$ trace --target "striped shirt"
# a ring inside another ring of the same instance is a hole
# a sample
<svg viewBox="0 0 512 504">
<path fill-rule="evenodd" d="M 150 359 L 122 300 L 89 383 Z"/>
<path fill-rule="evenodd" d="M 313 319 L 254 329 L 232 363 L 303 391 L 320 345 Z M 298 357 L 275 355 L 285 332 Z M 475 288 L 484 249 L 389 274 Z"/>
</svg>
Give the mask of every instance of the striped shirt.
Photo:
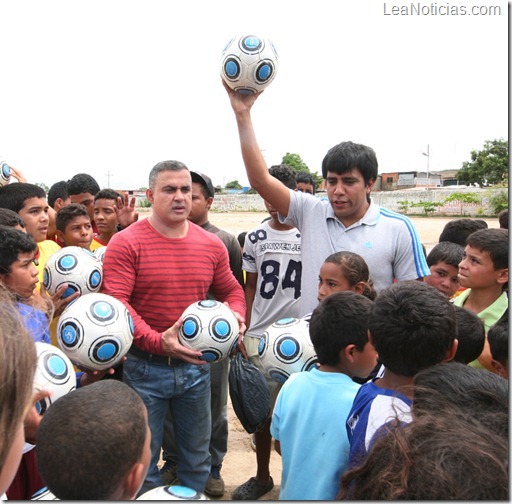
<svg viewBox="0 0 512 504">
<path fill-rule="evenodd" d="M 154 354 L 162 354 L 161 341 L 161 333 L 171 327 L 190 304 L 206 298 L 210 288 L 218 301 L 229 302 L 230 308 L 245 317 L 246 308 L 243 290 L 231 272 L 226 247 L 217 236 L 204 230 L 190 222 L 187 234 L 184 238 L 167 238 L 157 232 L 149 222 L 147 218 L 131 225 L 121 232 L 115 234 L 110 241 L 104 258 L 102 291 L 122 301 L 128 308 L 134 320 L 135 331 L 133 343 L 142 350 Z"/>
</svg>

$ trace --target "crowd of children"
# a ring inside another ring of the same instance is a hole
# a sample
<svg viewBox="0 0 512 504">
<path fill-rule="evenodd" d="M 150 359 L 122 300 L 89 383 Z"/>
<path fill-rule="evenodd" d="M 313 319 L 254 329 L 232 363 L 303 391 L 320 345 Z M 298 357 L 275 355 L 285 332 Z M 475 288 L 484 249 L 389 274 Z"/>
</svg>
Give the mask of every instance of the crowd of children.
<svg viewBox="0 0 512 504">
<path fill-rule="evenodd" d="M 282 458 L 280 500 L 508 499 L 508 212 L 500 214 L 500 229 L 490 229 L 483 219 L 455 219 L 447 224 L 426 259 L 430 273 L 423 281 L 403 280 L 376 291 L 364 256 L 347 250 L 327 254 L 318 271 L 317 306 L 308 316 L 310 336 L 319 361 L 316 370 L 292 375 L 283 386 L 268 380 L 272 393 L 272 412 L 264 429 L 256 433 L 255 476 L 239 486 L 231 497 L 236 500 L 258 500 L 275 486 L 269 471 L 271 439 Z M 77 373 L 77 390 L 58 400 L 41 418 L 35 410 L 32 383 L 36 359 L 34 341 L 55 342 L 52 336 L 60 313 L 78 294 L 62 299 L 65 285 L 51 297 L 41 285 L 43 268 L 49 256 L 61 247 L 76 246 L 91 250 L 108 245 L 112 237 L 138 220 L 134 199 L 110 189 L 102 189 L 87 173 L 53 185 L 47 195 L 40 187 L 26 182 L 12 183 L 0 188 L 0 350 L 3 364 L 0 373 L 0 493 L 13 500 L 27 500 L 45 484 L 61 500 L 128 500 L 140 495 L 150 464 L 151 423 L 142 398 L 121 380 L 102 380 L 117 370 Z M 258 341 L 267 325 L 282 317 L 300 317 L 302 257 L 300 230 L 282 222 L 273 204 L 264 201 L 271 218 L 239 237 L 243 255 L 247 332 L 238 349 L 256 364 Z M 297 179 L 287 166 L 272 166 L 270 174 L 292 190 L 308 192 L 314 199 L 314 182 L 303 175 Z"/>
</svg>

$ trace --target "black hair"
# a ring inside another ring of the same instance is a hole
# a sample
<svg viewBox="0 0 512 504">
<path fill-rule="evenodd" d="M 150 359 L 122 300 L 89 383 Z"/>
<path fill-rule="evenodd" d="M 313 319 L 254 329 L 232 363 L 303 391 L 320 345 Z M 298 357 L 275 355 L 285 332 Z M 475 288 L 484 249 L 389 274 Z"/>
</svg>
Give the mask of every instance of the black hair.
<svg viewBox="0 0 512 504">
<path fill-rule="evenodd" d="M 24 208 L 26 200 L 33 198 L 46 198 L 45 190 L 36 185 L 28 183 L 13 183 L 0 187 L 0 207 L 9 209 L 17 213 Z"/>
<path fill-rule="evenodd" d="M 25 229 L 26 227 L 26 223 L 20 215 L 14 211 L 7 208 L 0 208 L 0 225 L 12 227 L 19 226 Z"/>
<path fill-rule="evenodd" d="M 297 184 L 299 183 L 303 183 L 312 185 L 313 190 L 313 194 L 315 194 L 316 190 L 316 186 L 315 181 L 311 173 L 310 173 L 306 171 L 298 171 L 300 172 L 296 172 L 296 180 Z"/>
<path fill-rule="evenodd" d="M 84 205 L 76 203 L 72 203 L 59 209 L 56 214 L 56 229 L 64 233 L 66 227 L 70 221 L 77 217 L 84 216 L 90 219 L 87 209 Z"/>
<path fill-rule="evenodd" d="M 490 327 L 487 336 L 490 348 L 490 351 L 493 359 L 501 363 L 506 368 L 508 364 L 509 344 L 509 332 L 508 307 L 503 316 L 494 324 Z"/>
<path fill-rule="evenodd" d="M 414 419 L 430 413 L 442 416 L 446 413 L 454 413 L 468 422 L 481 424 L 495 436 L 500 436 L 504 441 L 508 439 L 509 425 L 508 413 L 509 405 L 509 389 L 507 380 L 485 369 L 477 369 L 459 362 L 452 361 L 435 365 L 421 371 L 413 378 L 413 398 L 412 411 Z"/>
<path fill-rule="evenodd" d="M 372 181 L 377 180 L 378 172 L 378 164 L 375 151 L 371 148 L 361 144 L 357 144 L 347 140 L 336 145 L 329 150 L 322 161 L 322 175 L 325 180 L 328 172 L 342 174 L 358 169 L 364 179 L 365 185 L 368 185 Z"/>
<path fill-rule="evenodd" d="M 430 267 L 442 262 L 457 268 L 463 257 L 464 247 L 459 244 L 447 241 L 443 241 L 434 246 L 426 258 L 427 264 Z"/>
<path fill-rule="evenodd" d="M 114 200 L 116 204 L 117 202 L 117 198 L 119 197 L 123 198 L 121 194 L 114 190 L 109 188 L 104 188 L 106 189 L 102 189 L 96 193 L 94 197 L 94 201 L 96 201 L 102 199 Z"/>
<path fill-rule="evenodd" d="M 109 500 L 122 483 L 127 472 L 141 457 L 147 434 L 146 408 L 139 395 L 127 385 L 117 380 L 102 380 L 73 391 L 55 401 L 45 413 L 38 429 L 37 458 L 39 472 L 51 492 L 61 500 Z"/>
<path fill-rule="evenodd" d="M 309 328 L 311 340 L 315 349 L 320 364 L 335 365 L 339 364 L 339 352 L 350 344 L 354 344 L 358 351 L 362 351 L 368 342 L 368 323 L 373 304 L 368 298 L 350 291 L 335 292 L 328 296 L 316 307 L 311 316 Z"/>
<path fill-rule="evenodd" d="M 507 209 L 502 210 L 498 215 L 498 219 L 500 228 L 507 229 L 508 229 L 509 213 L 508 207 Z"/>
<path fill-rule="evenodd" d="M 449 241 L 464 246 L 466 245 L 466 240 L 469 235 L 475 231 L 488 228 L 487 222 L 481 219 L 460 218 L 449 221 L 444 227 L 439 237 L 439 242 Z"/>
<path fill-rule="evenodd" d="M 269 168 L 269 173 L 275 178 L 279 180 L 288 188 L 294 190 L 297 186 L 296 176 L 296 172 L 289 166 L 284 164 L 274 165 Z"/>
<path fill-rule="evenodd" d="M 485 342 L 485 327 L 483 323 L 476 314 L 462 307 L 454 305 L 457 327 L 457 334 L 458 346 L 453 360 L 464 364 L 468 364 L 478 358 L 481 354 L 484 348 Z"/>
<path fill-rule="evenodd" d="M 239 243 L 241 248 L 243 249 L 245 244 L 245 238 L 248 232 L 244 231 L 240 233 L 239 233 L 237 237 L 237 239 Z"/>
<path fill-rule="evenodd" d="M 393 373 L 404 376 L 413 376 L 420 370 L 440 362 L 445 358 L 453 343 L 456 333 L 455 311 L 449 300 L 434 288 L 425 283 L 414 280 L 398 282 L 382 290 L 376 298 L 370 320 L 370 332 L 381 363 Z"/>
<path fill-rule="evenodd" d="M 52 185 L 49 190 L 47 195 L 48 203 L 50 207 L 54 208 L 55 202 L 58 199 L 66 200 L 69 196 L 68 191 L 68 181 L 62 180 Z"/>
<path fill-rule="evenodd" d="M 509 249 L 508 244 L 508 230 L 506 229 L 496 228 L 498 229 L 485 229 L 477 231 L 468 236 L 466 244 L 483 252 L 487 252 L 489 255 L 493 263 L 494 270 L 508 268 L 508 253 Z"/>
<path fill-rule="evenodd" d="M 76 195 L 84 193 L 88 193 L 94 196 L 100 189 L 100 187 L 96 180 L 90 175 L 85 173 L 80 173 L 73 176 L 68 182 L 67 186 L 67 190 L 69 195 Z"/>
<path fill-rule="evenodd" d="M 0 225 L 0 274 L 7 274 L 11 273 L 12 264 L 17 261 L 20 253 L 30 253 L 36 251 L 38 246 L 30 235 L 16 228 L 2 225 Z"/>
</svg>

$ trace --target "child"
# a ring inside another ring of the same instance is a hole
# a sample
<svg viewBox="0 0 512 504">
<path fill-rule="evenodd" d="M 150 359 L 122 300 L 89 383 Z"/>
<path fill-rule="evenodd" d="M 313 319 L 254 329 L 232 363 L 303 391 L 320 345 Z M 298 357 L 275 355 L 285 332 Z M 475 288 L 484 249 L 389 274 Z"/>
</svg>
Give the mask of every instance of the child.
<svg viewBox="0 0 512 504">
<path fill-rule="evenodd" d="M 0 225 L 2 225 L 18 229 L 26 232 L 26 227 L 25 223 L 18 213 L 6 208 L 0 208 Z"/>
<path fill-rule="evenodd" d="M 487 337 L 492 357 L 492 365 L 496 373 L 503 378 L 508 379 L 508 357 L 509 347 L 508 343 L 509 337 L 508 308 L 504 315 L 489 329 Z"/>
<path fill-rule="evenodd" d="M 89 250 L 93 239 L 93 231 L 88 212 L 85 206 L 81 204 L 72 203 L 61 208 L 57 213 L 56 219 L 57 235 L 57 239 L 62 247 L 71 246 L 77 246 Z"/>
<path fill-rule="evenodd" d="M 257 367 L 261 368 L 258 352 L 259 340 L 268 326 L 282 317 L 298 317 L 301 291 L 301 274 L 302 270 L 300 234 L 296 228 L 279 222 L 277 210 L 265 200 L 265 205 L 271 218 L 246 234 L 243 256 L 243 268 L 246 272 L 245 292 L 247 308 L 246 324 L 248 328 L 244 337 L 244 342 L 240 348 Z M 256 476 L 237 487 L 231 496 L 235 500 L 256 500 L 271 490 L 274 486 L 269 467 L 271 449 L 270 418 L 267 425 L 254 435 L 256 448 L 257 470 Z M 276 165 L 269 168 L 269 173 L 291 189 L 296 189 L 295 172 L 285 165 Z M 273 407 L 281 385 L 268 378 L 271 395 L 271 403 Z"/>
<path fill-rule="evenodd" d="M 52 240 L 47 240 L 48 224 L 49 226 L 48 206 L 45 193 L 41 187 L 27 183 L 17 183 L 15 184 L 9 184 L 0 188 L 0 207 L 9 209 L 18 213 L 25 223 L 27 231 L 38 245 L 39 253 L 37 258 L 38 262 L 37 266 L 39 271 L 38 278 L 40 283 L 42 282 L 44 267 L 49 256 L 61 248 L 60 246 Z M 60 303 L 67 304 L 72 299 L 61 300 L 60 299 L 65 289 L 64 285 L 52 298 L 56 308 L 60 308 L 57 302 L 59 299 Z"/>
<path fill-rule="evenodd" d="M 508 296 L 504 290 L 508 283 L 508 230 L 502 229 L 483 229 L 473 233 L 468 237 L 462 260 L 459 265 L 459 281 L 461 286 L 468 288 L 455 299 L 454 304 L 465 308 L 478 315 L 484 324 L 486 332 L 505 312 L 508 307 Z M 483 351 L 477 361 L 473 361 L 470 365 L 482 367 L 494 372 L 494 370 L 487 340 Z"/>
<path fill-rule="evenodd" d="M 368 322 L 373 303 L 369 299 L 350 291 L 334 293 L 321 302 L 313 312 L 310 322 L 310 334 L 319 362 L 319 367 L 308 372 L 294 373 L 284 384 L 277 399 L 272 419 L 271 430 L 276 449 L 282 456 L 283 468 L 279 500 L 334 500 L 339 490 L 339 481 L 348 460 L 349 445 L 344 423 L 359 387 L 351 378 L 355 376 L 366 377 L 376 365 L 376 352 L 368 340 Z"/>
<path fill-rule="evenodd" d="M 464 247 L 465 246 L 467 237 L 474 232 L 488 228 L 488 224 L 483 219 L 477 219 L 461 218 L 449 221 L 444 227 L 439 237 L 439 242 L 443 242 L 447 241 L 458 244 Z"/>
<path fill-rule="evenodd" d="M 469 424 L 455 412 L 439 415 L 434 411 L 400 428 L 394 428 L 377 439 L 364 463 L 344 474 L 342 479 L 340 499 L 352 501 L 364 500 L 375 501 L 465 501 L 479 500 L 484 501 L 509 500 L 508 443 L 497 439 L 480 424 Z"/>
<path fill-rule="evenodd" d="M 296 190 L 313 195 L 315 194 L 315 182 L 311 173 L 305 171 L 301 171 L 296 173 L 297 186 Z"/>
<path fill-rule="evenodd" d="M 375 301 L 377 294 L 370 279 L 368 267 L 366 263 L 362 257 L 355 253 L 347 251 L 342 251 L 334 253 L 327 257 L 321 267 L 319 275 L 318 300 L 320 302 L 327 296 L 335 292 L 347 291 L 349 290 Z"/>
<path fill-rule="evenodd" d="M 458 265 L 462 259 L 464 248 L 459 244 L 447 241 L 444 241 L 437 244 L 430 252 L 427 257 L 427 261 L 431 274 L 425 277 L 425 282 L 438 290 L 443 294 L 449 298 L 455 295 L 459 289 L 458 269 Z"/>
<path fill-rule="evenodd" d="M 457 336 L 458 344 L 456 353 L 453 360 L 464 364 L 468 364 L 478 358 L 483 350 L 485 342 L 485 329 L 483 324 L 476 314 L 458 306 L 454 306 L 457 326 Z"/>
<path fill-rule="evenodd" d="M 358 465 L 366 455 L 376 431 L 391 420 L 397 419 L 402 422 L 410 422 L 411 390 L 406 389 L 412 385 L 414 375 L 421 370 L 440 362 L 452 360 L 457 348 L 455 315 L 453 305 L 437 290 L 424 283 L 415 281 L 403 281 L 381 291 L 375 301 L 369 324 L 369 339 L 374 345 L 384 369 L 383 376 L 361 386 L 357 394 L 346 423 L 350 446 L 349 466 Z"/>
<path fill-rule="evenodd" d="M 94 221 L 94 195 L 100 191 L 99 183 L 90 175 L 85 173 L 80 173 L 73 176 L 67 183 L 67 190 L 71 203 L 83 204 L 86 208 L 92 225 L 94 234 L 98 232 Z"/>
<path fill-rule="evenodd" d="M 124 383 L 113 380 L 105 380 L 71 392 L 56 401 L 43 417 L 39 430 L 37 449 L 38 467 L 49 490 L 57 497 L 62 500 L 133 500 L 140 489 L 149 466 L 151 433 L 148 425 L 146 408 L 139 395 Z"/>
<path fill-rule="evenodd" d="M 32 339 L 21 323 L 17 310 L 5 293 L 0 299 L 0 354 L 2 358 L 2 364 L 0 368 L 0 496 L 5 500 L 5 493 L 10 486 L 17 471 L 21 459 L 24 442 L 24 420 L 32 404 L 33 381 L 37 360 L 35 345 Z"/>
<path fill-rule="evenodd" d="M 112 236 L 116 233 L 119 222 L 117 214 L 117 204 L 118 198 L 123 198 L 120 194 L 111 189 L 102 189 L 95 195 L 94 202 L 94 221 L 98 230 L 98 234 L 93 239 L 90 249 L 94 250 L 102 246 L 107 246 Z"/>
</svg>

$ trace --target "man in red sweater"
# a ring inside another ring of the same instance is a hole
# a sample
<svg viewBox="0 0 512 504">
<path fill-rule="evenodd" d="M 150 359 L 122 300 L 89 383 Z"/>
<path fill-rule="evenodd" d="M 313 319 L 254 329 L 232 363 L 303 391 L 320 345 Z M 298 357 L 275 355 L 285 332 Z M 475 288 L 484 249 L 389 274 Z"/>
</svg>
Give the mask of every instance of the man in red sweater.
<svg viewBox="0 0 512 504">
<path fill-rule="evenodd" d="M 152 435 L 151 445 L 152 461 L 140 494 L 162 484 L 157 466 L 162 442 L 164 420 L 167 408 L 171 409 L 179 458 L 177 475 L 181 484 L 203 493 L 211 468 L 209 448 L 211 429 L 210 394 L 210 366 L 201 359 L 201 352 L 186 348 L 179 343 L 177 335 L 182 322 L 180 316 L 190 304 L 206 298 L 209 289 L 218 301 L 227 302 L 239 320 L 241 335 L 245 330 L 245 301 L 242 287 L 231 272 L 226 248 L 219 238 L 187 220 L 191 207 L 192 184 L 189 170 L 183 163 L 176 161 L 162 161 L 154 167 L 149 176 L 149 187 L 146 194 L 153 208 L 152 215 L 115 234 L 110 242 L 104 259 L 102 292 L 114 296 L 127 306 L 134 320 L 135 333 L 133 343 L 123 367 L 123 380 L 140 394 L 147 407 L 149 423 Z"/>
</svg>

